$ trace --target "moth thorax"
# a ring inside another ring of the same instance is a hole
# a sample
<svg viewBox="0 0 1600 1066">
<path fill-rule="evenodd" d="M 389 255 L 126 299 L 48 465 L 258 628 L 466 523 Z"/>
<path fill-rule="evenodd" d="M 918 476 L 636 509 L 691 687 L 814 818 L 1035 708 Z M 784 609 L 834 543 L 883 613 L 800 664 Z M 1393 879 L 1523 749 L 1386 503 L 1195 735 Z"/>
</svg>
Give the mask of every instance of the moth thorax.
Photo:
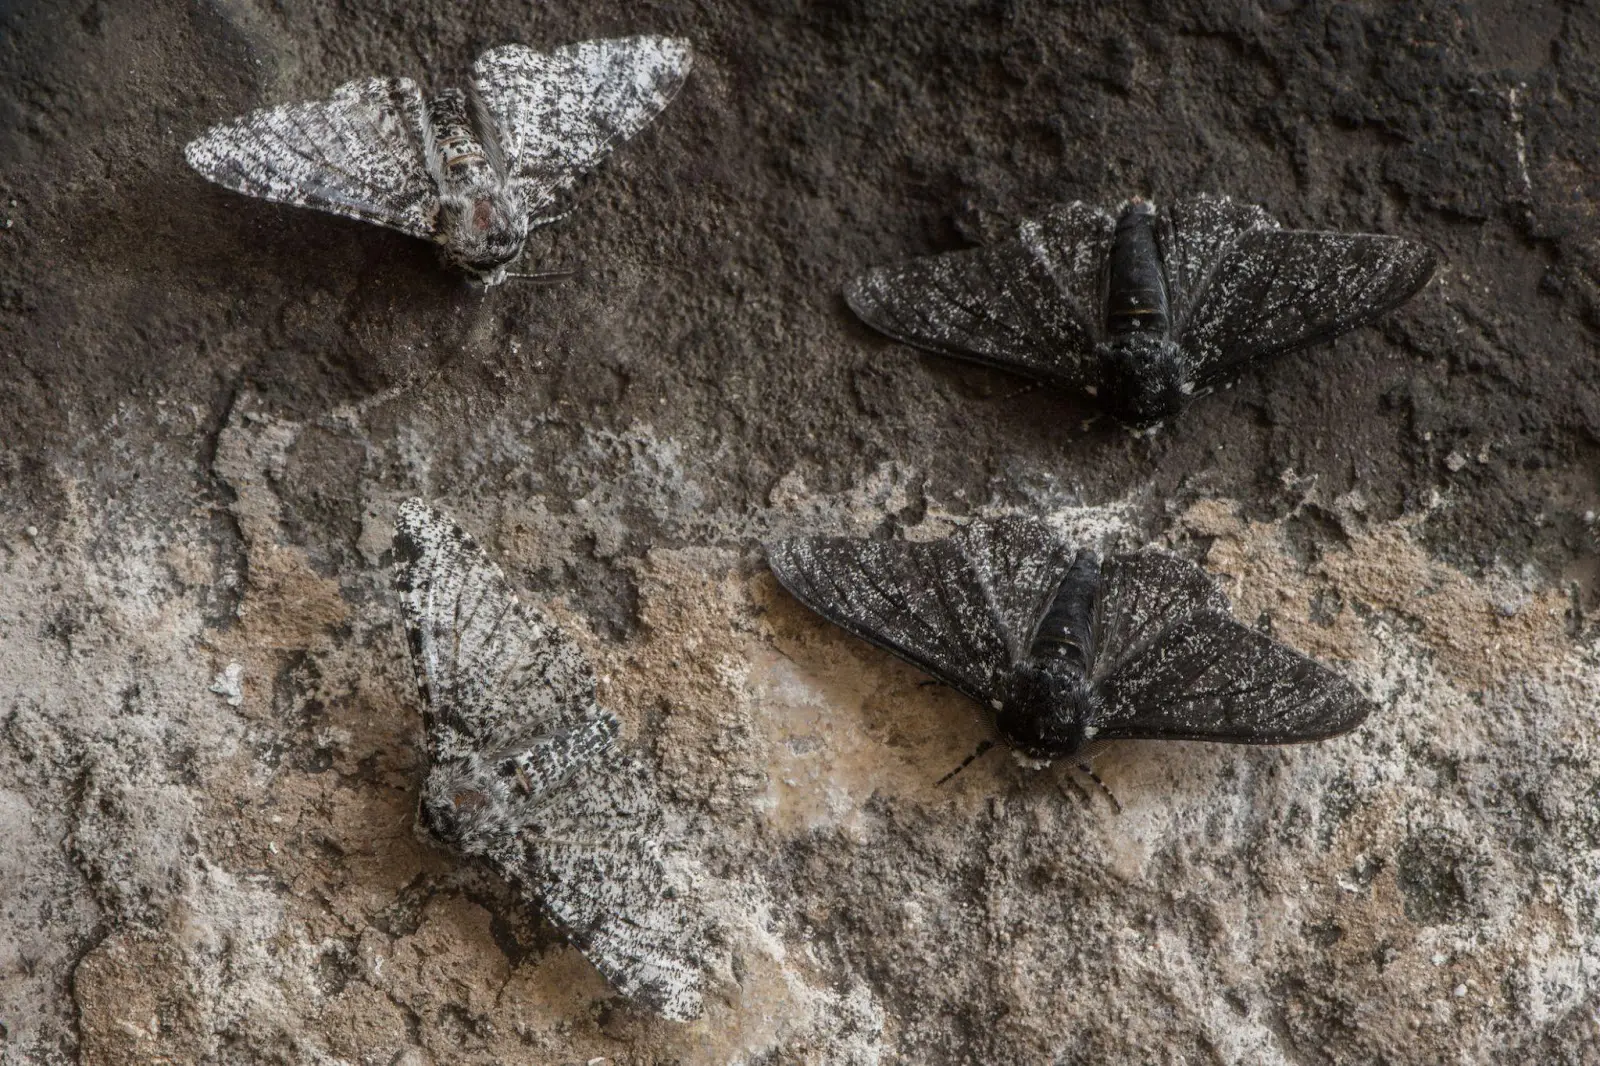
<svg viewBox="0 0 1600 1066">
<path fill-rule="evenodd" d="M 1008 691 L 996 713 L 996 729 L 1007 743 L 1032 758 L 1048 760 L 1072 756 L 1087 742 L 1086 728 L 1092 716 L 1093 696 L 1083 672 L 1063 659 L 1020 664 L 1009 678 Z"/>
<path fill-rule="evenodd" d="M 469 854 L 481 853 L 510 828 L 511 812 L 506 785 L 474 759 L 452 766 L 436 766 L 425 781 L 419 807 L 419 820 L 423 827 L 439 841 Z"/>
<path fill-rule="evenodd" d="M 1128 333 L 1098 348 L 1098 398 L 1122 419 L 1136 426 L 1152 425 L 1176 415 L 1186 404 L 1192 389 L 1188 383 L 1177 345 L 1162 335 L 1153 333 Z"/>
<path fill-rule="evenodd" d="M 526 218 L 513 194 L 503 186 L 466 190 L 441 197 L 438 228 L 443 257 L 447 263 L 489 282 L 498 280 L 505 266 L 520 256 L 527 234 Z"/>
</svg>

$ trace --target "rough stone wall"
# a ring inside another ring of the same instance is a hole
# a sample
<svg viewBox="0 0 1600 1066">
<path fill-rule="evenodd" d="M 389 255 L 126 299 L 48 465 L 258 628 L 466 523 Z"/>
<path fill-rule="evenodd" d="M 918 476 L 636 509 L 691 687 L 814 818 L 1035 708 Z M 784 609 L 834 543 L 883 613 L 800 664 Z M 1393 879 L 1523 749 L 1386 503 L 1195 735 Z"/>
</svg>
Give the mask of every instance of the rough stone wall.
<svg viewBox="0 0 1600 1066">
<path fill-rule="evenodd" d="M 1595 618 L 1600 462 L 1600 11 L 1580 3 L 783 3 L 678 5 L 65 1 L 0 5 L 0 885 L 0 1063 L 1272 1063 L 1600 1062 L 1600 637 Z M 1013 510 L 1047 515 L 1086 541 L 1166 544 L 1220 575 L 1241 617 L 1349 672 L 1380 705 L 1353 735 L 1286 750 L 1130 742 L 1096 763 L 1123 812 L 1061 771 L 1027 771 L 997 752 L 935 786 L 987 733 L 974 707 L 804 612 L 762 570 L 759 538 L 792 530 L 939 534 L 955 516 Z M 385 557 L 396 503 L 421 492 L 475 532 L 528 595 L 550 601 L 597 660 L 604 699 L 656 763 L 731 931 L 702 1021 L 676 1026 L 632 1010 L 505 884 L 416 838 L 420 719 Z M 885 343 L 848 317 L 837 289 L 861 265 L 966 244 L 1055 199 L 1168 198 L 1205 190 L 1260 201 L 1288 224 L 1384 230 L 1432 241 L 1446 262 L 1430 288 L 1381 324 L 1253 372 L 1152 439 L 1132 439 L 1071 398 Z M 373 228 L 232 196 L 186 171 L 180 145 L 211 122 L 382 71 L 449 85 L 484 47 L 649 31 L 690 36 L 698 65 L 680 100 L 589 182 L 577 213 L 535 241 L 540 263 L 580 269 L 565 285 L 474 290 L 439 270 L 426 246 Z"/>
</svg>

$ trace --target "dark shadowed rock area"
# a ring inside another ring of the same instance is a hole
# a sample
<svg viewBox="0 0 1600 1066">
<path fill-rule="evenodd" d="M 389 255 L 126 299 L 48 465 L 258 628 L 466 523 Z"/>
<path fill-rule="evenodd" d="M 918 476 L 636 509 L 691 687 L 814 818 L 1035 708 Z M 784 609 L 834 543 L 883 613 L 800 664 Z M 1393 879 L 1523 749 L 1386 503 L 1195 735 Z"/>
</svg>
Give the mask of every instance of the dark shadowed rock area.
<svg viewBox="0 0 1600 1066">
<path fill-rule="evenodd" d="M 1277 1063 L 1600 1062 L 1600 565 L 1600 8 L 1579 2 L 723 3 L 6 0 L 0 17 L 0 885 L 0 1063 Z M 969 514 L 1044 514 L 1088 543 L 1166 545 L 1216 573 L 1242 618 L 1348 673 L 1379 707 L 1352 735 L 1289 749 L 1128 742 L 1095 764 L 1123 806 L 995 752 L 940 788 L 935 782 L 988 734 L 977 708 L 806 613 L 764 571 L 759 540 L 794 531 L 937 536 Z M 727 925 L 701 1021 L 670 1024 L 620 1001 L 531 903 L 412 833 L 422 762 L 418 700 L 389 582 L 394 508 L 419 493 L 459 517 L 530 597 L 549 603 L 595 658 L 604 701 L 659 772 Z M 1377 325 L 1254 370 L 1153 437 L 1131 437 L 1075 398 L 890 343 L 852 319 L 838 292 L 864 266 L 983 241 L 1056 200 L 1170 199 L 1206 191 L 1260 203 L 1287 225 L 1397 233 L 1435 245 L 1444 265 L 1423 293 Z M 647 32 L 691 38 L 697 65 L 678 101 L 588 180 L 572 216 L 531 241 L 534 266 L 577 268 L 561 285 L 474 288 L 442 270 L 426 244 L 369 226 L 232 195 L 187 170 L 181 146 L 214 122 L 380 72 L 453 86 L 484 48 Z"/>
</svg>

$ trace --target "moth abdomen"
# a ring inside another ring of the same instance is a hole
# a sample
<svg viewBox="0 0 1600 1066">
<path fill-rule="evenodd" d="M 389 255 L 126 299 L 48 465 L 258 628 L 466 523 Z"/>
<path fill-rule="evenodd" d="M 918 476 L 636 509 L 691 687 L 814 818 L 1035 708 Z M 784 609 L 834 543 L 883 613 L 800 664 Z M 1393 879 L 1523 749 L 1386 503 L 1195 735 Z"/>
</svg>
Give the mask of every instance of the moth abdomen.
<svg viewBox="0 0 1600 1066">
<path fill-rule="evenodd" d="M 445 181 L 460 181 L 481 170 L 489 170 L 489 157 L 480 132 L 469 110 L 466 96 L 460 89 L 446 89 L 431 97 L 427 103 L 428 121 L 440 173 Z"/>
<path fill-rule="evenodd" d="M 1106 334 L 1114 340 L 1134 333 L 1152 333 L 1165 336 L 1170 330 L 1170 304 L 1154 229 L 1155 207 L 1146 201 L 1134 200 L 1126 208 L 1116 226 L 1107 266 Z"/>
<path fill-rule="evenodd" d="M 1093 656 L 1093 617 L 1100 586 L 1100 570 L 1098 557 L 1093 551 L 1085 550 L 1080 552 L 1062 581 L 1053 600 L 1037 626 L 1028 654 L 1031 661 L 1058 659 L 1071 664 L 1081 671 L 1087 671 Z"/>
</svg>

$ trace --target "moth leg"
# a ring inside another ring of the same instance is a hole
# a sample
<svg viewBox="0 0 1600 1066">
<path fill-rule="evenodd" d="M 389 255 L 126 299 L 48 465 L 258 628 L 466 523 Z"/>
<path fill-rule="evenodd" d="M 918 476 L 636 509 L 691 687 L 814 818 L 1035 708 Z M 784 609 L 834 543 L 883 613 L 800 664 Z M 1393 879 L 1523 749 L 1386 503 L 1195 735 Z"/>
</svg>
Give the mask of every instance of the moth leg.
<svg viewBox="0 0 1600 1066">
<path fill-rule="evenodd" d="M 1078 751 L 1076 768 L 1091 780 L 1111 801 L 1119 815 L 1123 813 L 1123 806 L 1112 791 L 1092 768 L 1093 760 L 1104 754 L 1111 746 L 1112 741 L 1091 741 Z"/>
<path fill-rule="evenodd" d="M 967 766 L 986 753 L 994 746 L 994 741 L 986 738 L 978 744 L 974 751 L 965 757 L 957 767 L 942 777 L 936 782 L 934 787 L 940 787 L 963 771 Z"/>
<path fill-rule="evenodd" d="M 528 222 L 530 231 L 563 222 L 575 213 L 596 179 L 596 171 L 587 171 L 570 177 L 561 185 L 536 189 L 525 180 L 515 180 L 512 184 L 519 189 L 528 208 Z"/>
<path fill-rule="evenodd" d="M 1111 741 L 1094 741 L 1082 746 L 1071 768 L 1086 777 L 1108 798 L 1120 816 L 1124 811 L 1123 806 L 1114 793 L 1092 768 L 1092 761 L 1104 753 L 1111 745 Z M 1092 797 L 1072 774 L 1057 776 L 1058 785 L 1071 784 L 1078 795 L 1085 800 L 1087 805 L 1092 806 Z"/>
<path fill-rule="evenodd" d="M 536 209 L 530 204 L 529 228 L 530 233 L 534 230 L 563 221 L 574 212 L 576 204 L 572 197 L 557 195 L 566 202 L 559 205 L 559 209 L 546 213 Z M 517 272 L 504 271 L 503 277 L 527 281 L 537 284 L 548 284 L 572 278 L 577 274 L 576 268 L 565 268 L 547 271 Z M 529 258 L 526 247 L 518 260 Z"/>
<path fill-rule="evenodd" d="M 1078 800 L 1086 810 L 1092 810 L 1093 804 L 1092 797 L 1074 777 L 1070 775 L 1056 774 L 1055 779 L 1056 785 L 1064 797 L 1069 796 Z"/>
<path fill-rule="evenodd" d="M 1003 403 L 1031 393 L 1043 387 L 1043 381 L 1033 380 L 1017 388 L 1001 397 L 998 402 Z"/>
<path fill-rule="evenodd" d="M 1089 762 L 1085 761 L 1076 764 L 1075 768 L 1089 778 L 1112 803 L 1118 815 L 1122 814 L 1124 809 L 1120 801 L 1113 792 L 1092 768 Z"/>
</svg>

